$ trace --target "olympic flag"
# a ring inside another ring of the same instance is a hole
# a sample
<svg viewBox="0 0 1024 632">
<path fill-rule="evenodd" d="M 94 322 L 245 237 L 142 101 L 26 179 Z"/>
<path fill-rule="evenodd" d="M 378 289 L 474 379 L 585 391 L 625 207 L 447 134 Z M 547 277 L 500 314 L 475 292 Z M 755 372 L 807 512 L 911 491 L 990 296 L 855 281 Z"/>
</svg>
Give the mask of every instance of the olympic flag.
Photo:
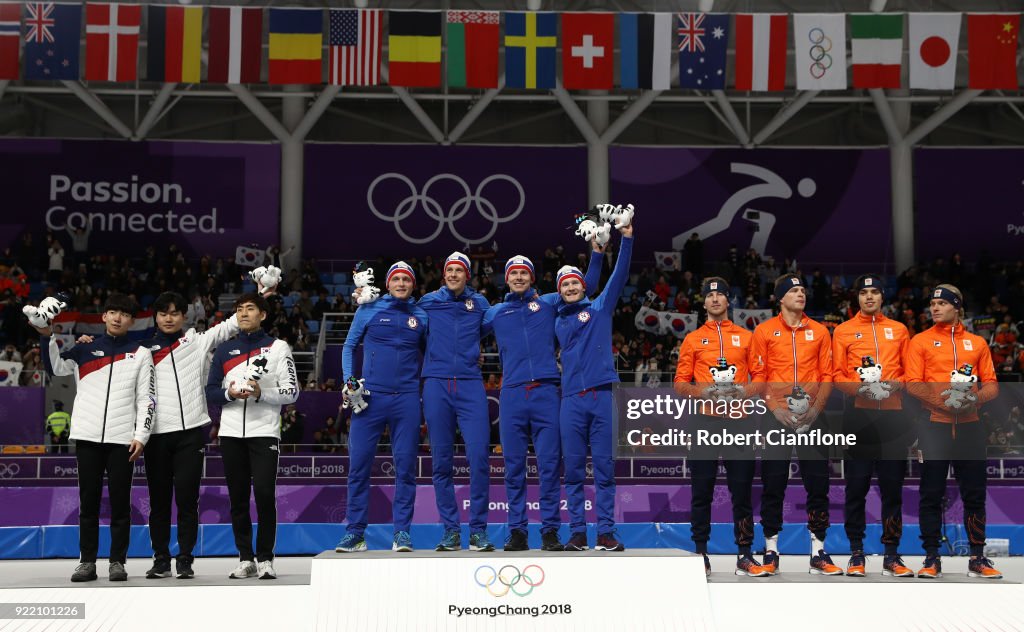
<svg viewBox="0 0 1024 632">
<path fill-rule="evenodd" d="M 847 86 L 845 14 L 794 14 L 794 40 L 795 70 L 797 78 L 797 90 L 845 90 Z"/>
</svg>

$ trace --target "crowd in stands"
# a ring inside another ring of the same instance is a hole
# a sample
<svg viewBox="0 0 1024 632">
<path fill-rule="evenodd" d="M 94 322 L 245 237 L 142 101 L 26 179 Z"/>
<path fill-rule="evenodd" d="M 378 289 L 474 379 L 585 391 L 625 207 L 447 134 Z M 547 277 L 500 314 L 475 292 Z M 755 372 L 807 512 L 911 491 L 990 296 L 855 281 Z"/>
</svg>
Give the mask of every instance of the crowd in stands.
<svg viewBox="0 0 1024 632">
<path fill-rule="evenodd" d="M 174 290 L 191 300 L 186 323 L 202 331 L 225 317 L 219 306 L 220 294 L 235 294 L 251 288 L 246 267 L 237 265 L 233 257 L 217 258 L 207 255 L 192 260 L 175 246 L 149 246 L 143 257 L 129 258 L 113 253 L 90 252 L 88 230 L 72 230 L 38 236 L 26 232 L 0 254 L 0 361 L 22 362 L 21 385 L 30 385 L 33 372 L 42 368 L 36 336 L 21 313 L 21 307 L 62 290 L 71 298 L 71 310 L 97 314 L 109 292 L 128 293 L 145 309 L 160 292 Z M 643 307 L 702 317 L 701 277 L 713 274 L 731 281 L 733 308 L 768 309 L 775 278 L 788 271 L 805 275 L 809 288 L 807 314 L 833 328 L 854 313 L 857 301 L 849 287 L 860 270 L 832 275 L 818 268 L 806 270 L 795 261 L 763 258 L 752 248 L 743 253 L 735 246 L 722 253 L 705 253 L 702 241 L 693 235 L 672 265 L 654 265 L 651 257 L 635 256 L 633 274 L 615 312 L 613 342 L 622 381 L 629 383 L 655 385 L 673 380 L 679 339 L 671 334 L 655 334 L 637 329 L 634 316 Z M 1024 261 L 996 262 L 983 255 L 969 268 L 958 253 L 949 258 L 919 264 L 897 275 L 886 275 L 886 315 L 904 323 L 913 335 L 931 326 L 927 309 L 931 287 L 944 281 L 959 286 L 965 293 L 969 323 L 976 333 L 990 338 L 996 369 L 1008 379 L 1017 381 L 1024 372 L 1024 340 L 1020 339 L 1024 316 Z M 285 298 L 266 327 L 271 335 L 287 340 L 295 352 L 316 350 L 316 326 L 326 312 L 352 312 L 351 286 L 335 283 L 337 276 L 319 268 L 316 260 L 292 261 L 287 252 L 271 245 L 263 263 L 279 266 L 285 274 L 277 293 Z M 469 253 L 472 264 L 471 286 L 494 303 L 504 298 L 503 262 L 508 255 L 494 245 L 473 247 Z M 572 254 L 561 245 L 531 254 L 537 269 L 536 287 L 541 293 L 554 292 L 556 270 L 568 263 L 584 269 L 589 261 L 583 243 L 572 242 Z M 417 294 L 422 296 L 443 284 L 442 257 L 406 258 L 417 274 Z M 502 384 L 492 336 L 483 342 L 481 359 L 486 387 L 497 390 Z M 316 434 L 322 450 L 333 451 L 344 445 L 345 415 L 340 415 Z M 993 429 L 992 443 L 1024 444 L 1024 430 L 1017 410 L 1017 422 L 1008 421 L 1009 430 Z M 339 390 L 338 376 L 325 376 L 321 382 L 307 381 L 305 390 Z M 610 273 L 615 255 L 614 240 L 604 257 L 602 285 Z M 382 257 L 368 264 L 385 271 L 394 259 Z"/>
</svg>

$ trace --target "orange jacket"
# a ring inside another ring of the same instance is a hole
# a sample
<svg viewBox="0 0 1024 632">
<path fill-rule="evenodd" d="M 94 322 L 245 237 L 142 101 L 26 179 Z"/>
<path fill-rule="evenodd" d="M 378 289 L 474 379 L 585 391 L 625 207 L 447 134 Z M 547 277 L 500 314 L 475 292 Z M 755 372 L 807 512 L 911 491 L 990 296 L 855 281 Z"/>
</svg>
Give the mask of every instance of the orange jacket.
<svg viewBox="0 0 1024 632">
<path fill-rule="evenodd" d="M 752 332 L 728 320 L 717 321 L 708 320 L 700 327 L 686 336 L 680 347 L 676 373 L 674 379 L 675 391 L 681 395 L 699 398 L 705 397 L 704 391 L 714 383 L 712 368 L 718 369 L 720 358 L 724 358 L 726 366 L 735 366 L 736 371 L 732 381 L 738 384 L 747 384 L 749 380 L 749 352 Z"/>
<path fill-rule="evenodd" d="M 859 311 L 855 316 L 836 327 L 833 333 L 833 356 L 834 370 L 833 377 L 836 387 L 847 395 L 855 397 L 855 407 L 882 410 L 902 410 L 902 393 L 898 391 L 885 400 L 871 400 L 863 396 L 857 397 L 857 393 L 862 381 L 857 369 L 863 366 L 866 358 L 871 358 L 873 364 L 881 365 L 881 381 L 904 382 L 903 358 L 910 340 L 909 332 L 904 325 L 882 315 L 868 316 Z"/>
<path fill-rule="evenodd" d="M 955 325 L 938 324 L 914 336 L 911 340 L 904 361 L 904 368 L 908 391 L 932 411 L 931 420 L 944 423 L 957 423 L 978 421 L 977 411 L 965 413 L 951 411 L 943 403 L 947 397 L 941 394 L 950 387 L 951 373 L 967 365 L 973 366 L 973 374 L 978 375 L 978 383 L 970 388 L 976 394 L 979 405 L 995 398 L 998 394 L 998 384 L 988 343 L 981 337 L 967 332 L 960 322 Z"/>
<path fill-rule="evenodd" d="M 798 384 L 811 396 L 812 405 L 822 411 L 831 392 L 833 376 L 832 345 L 827 328 L 804 315 L 799 325 L 795 328 L 790 327 L 780 315 L 760 324 L 753 333 L 750 354 L 750 369 L 754 383 L 766 383 L 764 395 L 768 408 L 774 410 L 786 406 L 786 398 Z"/>
</svg>

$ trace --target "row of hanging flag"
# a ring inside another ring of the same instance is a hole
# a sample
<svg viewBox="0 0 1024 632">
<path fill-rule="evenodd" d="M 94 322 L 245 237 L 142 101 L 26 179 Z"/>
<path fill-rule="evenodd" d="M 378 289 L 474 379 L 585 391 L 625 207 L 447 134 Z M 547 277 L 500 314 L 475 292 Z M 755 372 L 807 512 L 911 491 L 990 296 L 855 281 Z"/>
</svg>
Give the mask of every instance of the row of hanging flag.
<svg viewBox="0 0 1024 632">
<path fill-rule="evenodd" d="M 618 87 L 629 89 L 669 89 L 674 55 L 678 54 L 678 86 L 692 89 L 725 89 L 730 39 L 734 51 L 732 88 L 750 91 L 782 91 L 787 84 L 788 55 L 792 54 L 797 90 L 842 90 L 848 88 L 847 20 L 851 42 L 852 88 L 954 89 L 963 15 L 959 13 L 805 14 L 624 13 L 504 13 L 504 42 L 499 11 L 387 11 L 372 9 L 328 9 L 327 25 L 328 84 L 439 87 L 442 83 L 442 48 L 446 59 L 445 83 L 450 87 L 495 88 L 498 84 L 502 42 L 506 87 L 547 90 L 556 86 L 556 65 L 561 56 L 562 82 L 567 89 L 613 89 L 618 61 Z M 147 5 L 145 80 L 161 82 L 256 83 L 261 81 L 265 14 L 267 19 L 267 81 L 272 84 L 323 84 L 324 9 L 216 7 Z M 79 58 L 83 5 L 54 3 L 0 3 L 0 79 L 16 79 L 23 64 L 25 79 L 131 82 L 140 79 L 138 59 L 143 9 L 142 5 L 85 3 L 85 71 L 81 75 Z M 1017 90 L 1018 13 L 967 13 L 969 88 Z M 902 84 L 905 23 L 908 31 L 909 87 Z M 385 13 L 388 25 L 387 71 L 382 70 Z M 201 77 L 202 58 L 206 57 L 206 77 Z M 207 27 L 207 46 L 203 46 L 204 20 Z"/>
</svg>

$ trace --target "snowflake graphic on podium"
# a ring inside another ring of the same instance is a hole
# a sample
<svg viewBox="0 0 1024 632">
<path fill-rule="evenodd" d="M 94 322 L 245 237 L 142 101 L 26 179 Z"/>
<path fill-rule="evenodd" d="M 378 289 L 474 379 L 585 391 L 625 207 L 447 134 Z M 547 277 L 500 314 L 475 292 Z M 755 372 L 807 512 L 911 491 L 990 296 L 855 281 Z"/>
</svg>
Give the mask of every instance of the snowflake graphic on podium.
<svg viewBox="0 0 1024 632">
<path fill-rule="evenodd" d="M 728 490 L 722 486 L 716 486 L 714 492 L 712 503 L 713 508 L 724 505 L 730 502 L 730 496 Z"/>
</svg>

